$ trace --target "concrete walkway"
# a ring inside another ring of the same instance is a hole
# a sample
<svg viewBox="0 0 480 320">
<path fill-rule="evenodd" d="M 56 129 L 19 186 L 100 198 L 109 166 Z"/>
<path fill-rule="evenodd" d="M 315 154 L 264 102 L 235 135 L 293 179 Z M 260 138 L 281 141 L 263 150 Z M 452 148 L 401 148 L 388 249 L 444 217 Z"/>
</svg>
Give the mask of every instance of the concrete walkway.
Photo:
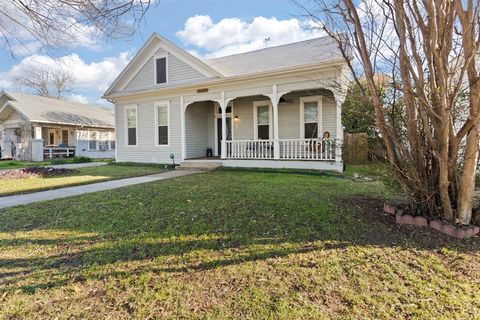
<svg viewBox="0 0 480 320">
<path fill-rule="evenodd" d="M 78 186 L 57 189 L 33 193 L 0 197 L 0 209 L 14 206 L 27 204 L 41 201 L 52 200 L 73 196 L 119 188 L 134 185 L 172 178 L 189 175 L 202 172 L 201 171 L 189 170 L 184 170 L 180 171 L 169 171 L 162 173 L 152 175 L 115 180 Z"/>
</svg>

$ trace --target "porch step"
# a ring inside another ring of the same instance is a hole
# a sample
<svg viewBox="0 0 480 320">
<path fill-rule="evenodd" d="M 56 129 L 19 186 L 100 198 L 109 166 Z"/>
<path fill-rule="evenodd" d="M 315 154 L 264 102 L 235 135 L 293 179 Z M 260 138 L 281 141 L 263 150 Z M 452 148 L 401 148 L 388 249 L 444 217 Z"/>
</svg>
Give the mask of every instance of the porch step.
<svg viewBox="0 0 480 320">
<path fill-rule="evenodd" d="M 213 161 L 191 160 L 186 160 L 182 162 L 181 163 L 181 164 L 174 169 L 179 170 L 190 170 L 209 171 L 214 170 L 222 166 L 222 162 L 218 161 Z"/>
</svg>

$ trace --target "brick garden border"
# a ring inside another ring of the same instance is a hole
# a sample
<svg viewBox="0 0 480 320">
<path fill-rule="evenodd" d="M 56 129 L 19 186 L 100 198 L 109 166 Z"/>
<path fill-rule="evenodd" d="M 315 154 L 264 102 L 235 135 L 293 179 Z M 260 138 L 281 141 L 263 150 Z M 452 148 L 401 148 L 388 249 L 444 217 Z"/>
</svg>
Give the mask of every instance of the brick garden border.
<svg viewBox="0 0 480 320">
<path fill-rule="evenodd" d="M 458 228 L 454 225 L 444 222 L 440 220 L 436 220 L 428 221 L 425 217 L 406 215 L 403 214 L 403 209 L 398 205 L 391 202 L 385 202 L 383 210 L 387 213 L 394 217 L 397 224 L 418 226 L 419 227 L 429 227 L 437 231 L 459 239 L 469 238 L 479 234 L 480 230 L 479 226 L 471 225 Z"/>
</svg>

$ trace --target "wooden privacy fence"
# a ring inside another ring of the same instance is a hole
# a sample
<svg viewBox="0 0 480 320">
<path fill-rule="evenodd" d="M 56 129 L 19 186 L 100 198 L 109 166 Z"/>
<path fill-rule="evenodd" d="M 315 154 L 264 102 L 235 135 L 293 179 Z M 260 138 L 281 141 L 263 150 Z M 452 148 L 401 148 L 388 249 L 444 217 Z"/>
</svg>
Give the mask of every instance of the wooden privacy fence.
<svg viewBox="0 0 480 320">
<path fill-rule="evenodd" d="M 344 161 L 348 164 L 360 164 L 368 162 L 369 156 L 368 137 L 366 133 L 355 133 L 351 134 L 347 132 L 344 136 L 344 140 L 343 153 Z"/>
</svg>

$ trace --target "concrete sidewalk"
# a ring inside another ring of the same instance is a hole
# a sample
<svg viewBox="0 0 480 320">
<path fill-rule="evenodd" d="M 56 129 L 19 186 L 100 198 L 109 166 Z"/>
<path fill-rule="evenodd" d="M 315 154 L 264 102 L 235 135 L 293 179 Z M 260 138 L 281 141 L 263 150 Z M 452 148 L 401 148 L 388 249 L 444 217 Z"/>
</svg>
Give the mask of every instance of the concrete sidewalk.
<svg viewBox="0 0 480 320">
<path fill-rule="evenodd" d="M 73 196 L 119 188 L 134 185 L 172 178 L 189 175 L 202 172 L 201 171 L 187 170 L 181 171 L 169 171 L 162 173 L 152 175 L 115 180 L 78 186 L 73 187 L 69 187 L 51 190 L 27 194 L 0 197 L 0 209 L 20 205 L 49 200 L 53 200 Z"/>
</svg>

